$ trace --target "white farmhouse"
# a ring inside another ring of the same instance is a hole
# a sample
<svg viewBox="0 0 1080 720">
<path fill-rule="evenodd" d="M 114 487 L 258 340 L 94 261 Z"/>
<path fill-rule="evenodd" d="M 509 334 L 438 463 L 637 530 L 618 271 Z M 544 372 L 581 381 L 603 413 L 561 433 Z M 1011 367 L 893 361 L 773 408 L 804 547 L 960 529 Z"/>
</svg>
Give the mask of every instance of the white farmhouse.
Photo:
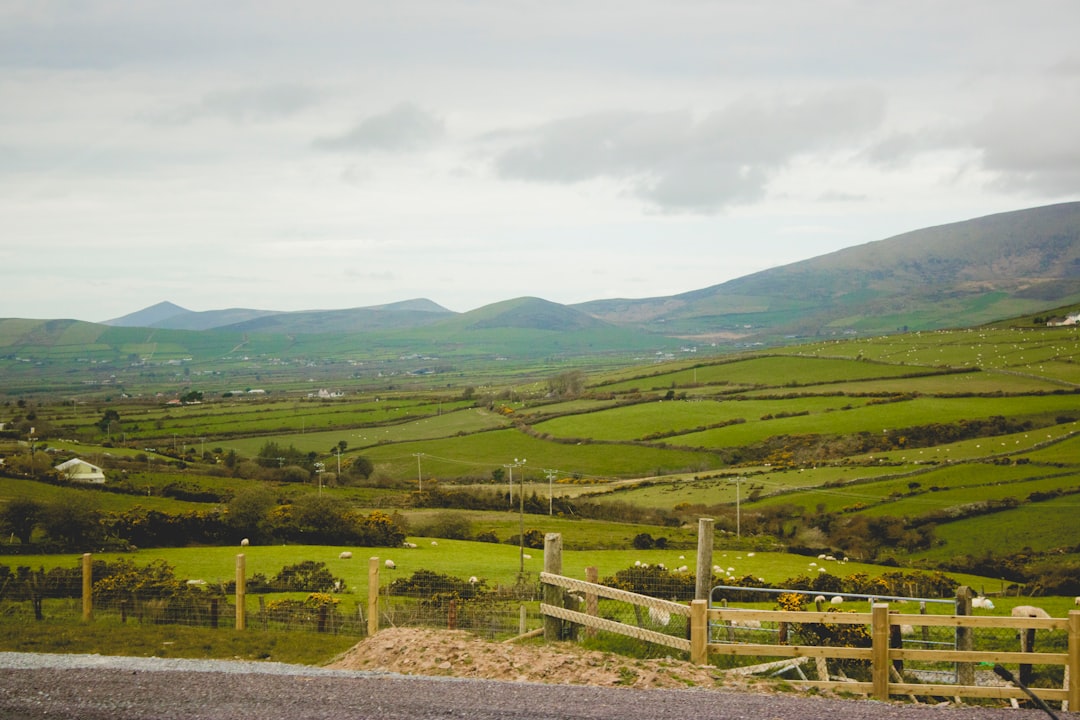
<svg viewBox="0 0 1080 720">
<path fill-rule="evenodd" d="M 74 482 L 95 483 L 105 483 L 105 476 L 103 470 L 99 467 L 77 458 L 61 463 L 54 468 L 61 477 Z"/>
</svg>

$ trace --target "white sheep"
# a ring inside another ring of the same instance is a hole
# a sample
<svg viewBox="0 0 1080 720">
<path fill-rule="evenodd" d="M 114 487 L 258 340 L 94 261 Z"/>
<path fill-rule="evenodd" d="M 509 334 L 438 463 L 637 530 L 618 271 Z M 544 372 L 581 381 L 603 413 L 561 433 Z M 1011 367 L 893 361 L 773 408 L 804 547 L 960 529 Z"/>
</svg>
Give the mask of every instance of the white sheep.
<svg viewBox="0 0 1080 720">
<path fill-rule="evenodd" d="M 434 540 L 432 540 L 431 543 L 432 546 L 438 546 L 438 542 Z"/>
<path fill-rule="evenodd" d="M 342 551 L 339 555 L 339 559 L 351 559 L 353 556 L 352 552 L 348 551 Z"/>
<path fill-rule="evenodd" d="M 670 621 L 670 612 L 666 610 L 650 606 L 648 610 L 649 617 L 652 623 L 662 626 L 667 626 Z"/>
<path fill-rule="evenodd" d="M 409 549 L 415 549 L 418 547 L 417 544 L 410 542 L 407 541 L 403 543 L 403 547 Z"/>
<path fill-rule="evenodd" d="M 814 599 L 814 603 L 817 604 L 822 604 L 826 602 L 826 598 L 822 595 L 817 595 Z"/>
<path fill-rule="evenodd" d="M 393 560 L 389 559 L 386 559 L 384 563 L 385 567 L 388 569 L 396 569 L 396 564 Z"/>
<path fill-rule="evenodd" d="M 202 579 L 190 579 L 185 582 L 189 586 L 203 586 L 208 585 L 206 581 Z"/>
<path fill-rule="evenodd" d="M 243 538 L 239 544 L 243 547 L 247 547 L 249 544 L 249 539 L 247 538 Z"/>
<path fill-rule="evenodd" d="M 1080 606 L 1080 596 L 1077 596 L 1074 601 L 1074 604 L 1078 606 Z"/>
<path fill-rule="evenodd" d="M 684 573 L 688 572 L 688 567 L 687 565 L 683 565 L 676 569 L 677 574 L 678 573 Z"/>
<path fill-rule="evenodd" d="M 742 620 L 740 621 L 733 621 L 731 626 L 735 627 L 747 629 L 761 629 L 761 622 L 758 620 Z"/>
<path fill-rule="evenodd" d="M 467 581 L 471 584 L 475 584 L 479 582 L 477 576 L 470 576 L 469 580 Z"/>
<path fill-rule="evenodd" d="M 843 602 L 843 598 L 840 596 L 835 596 L 831 598 L 830 603 L 833 605 L 841 605 Z"/>
<path fill-rule="evenodd" d="M 972 607 L 990 610 L 996 608 L 991 600 L 983 596 L 977 596 L 972 599 Z"/>
<path fill-rule="evenodd" d="M 1039 607 L 1027 605 L 1021 605 L 1013 608 L 1011 612 L 1013 617 L 1042 618 L 1049 618 L 1051 617 L 1047 611 Z"/>
<path fill-rule="evenodd" d="M 529 554 L 526 553 L 522 555 L 522 556 L 524 560 L 531 560 L 532 558 L 533 557 Z"/>
<path fill-rule="evenodd" d="M 827 558 L 826 554 L 822 553 L 817 556 L 818 559 L 822 559 L 823 560 Z"/>
</svg>

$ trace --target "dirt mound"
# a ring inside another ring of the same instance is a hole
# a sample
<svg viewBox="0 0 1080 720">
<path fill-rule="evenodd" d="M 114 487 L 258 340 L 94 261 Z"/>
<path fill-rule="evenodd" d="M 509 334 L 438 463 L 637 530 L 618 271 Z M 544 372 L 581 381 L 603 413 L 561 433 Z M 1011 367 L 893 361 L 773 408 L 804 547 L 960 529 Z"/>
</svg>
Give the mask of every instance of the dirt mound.
<svg viewBox="0 0 1080 720">
<path fill-rule="evenodd" d="M 608 653 L 586 650 L 569 643 L 548 643 L 541 646 L 528 644 L 487 642 L 467 632 L 410 628 L 396 628 L 383 630 L 355 646 L 328 667 L 339 669 L 362 670 L 381 670 L 404 674 L 456 677 L 542 683 L 647 688 L 728 688 L 745 687 L 744 679 L 724 678 L 713 668 L 673 659 L 638 660 Z"/>
</svg>

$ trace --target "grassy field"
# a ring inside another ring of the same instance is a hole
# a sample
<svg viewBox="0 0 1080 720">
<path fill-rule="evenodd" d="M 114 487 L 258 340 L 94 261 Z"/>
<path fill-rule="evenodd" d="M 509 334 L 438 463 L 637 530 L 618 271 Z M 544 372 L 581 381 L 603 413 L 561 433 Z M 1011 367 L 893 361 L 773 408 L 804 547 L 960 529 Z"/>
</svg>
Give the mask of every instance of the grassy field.
<svg viewBox="0 0 1080 720">
<path fill-rule="evenodd" d="M 32 410 L 39 440 L 59 458 L 77 454 L 105 467 L 113 487 L 129 493 L 69 488 L 13 477 L 0 479 L 0 502 L 23 496 L 51 503 L 69 497 L 109 512 L 141 507 L 169 513 L 225 506 L 235 490 L 263 485 L 284 502 L 316 490 L 317 481 L 289 483 L 233 475 L 223 462 L 230 451 L 250 459 L 269 441 L 292 447 L 336 471 L 335 445 L 345 442 L 344 463 L 361 454 L 375 465 L 371 479 L 340 488 L 331 480 L 323 490 L 346 507 L 394 512 L 408 523 L 416 550 L 371 551 L 396 561 L 399 575 L 423 568 L 510 584 L 519 572 L 518 547 L 419 537 L 449 511 L 467 519 L 474 535 L 490 531 L 502 540 L 517 533 L 520 519 L 510 506 L 506 512 L 419 507 L 412 491 L 419 486 L 506 492 L 512 467 L 515 493 L 566 496 L 609 513 L 602 520 L 527 514 L 525 528 L 564 534 L 570 575 L 596 564 L 606 574 L 640 561 L 678 567 L 693 553 L 695 519 L 707 512 L 730 532 L 738 499 L 742 522 L 764 534 L 759 519 L 794 507 L 807 518 L 829 512 L 841 523 L 867 518 L 934 519 L 934 544 L 917 552 L 887 551 L 900 564 L 939 562 L 964 555 L 1013 554 L 1030 547 L 1040 558 L 1069 557 L 1080 544 L 1075 515 L 1080 479 L 1080 338 L 1075 329 L 1023 330 L 987 328 L 827 341 L 722 357 L 698 356 L 660 364 L 644 359 L 611 370 L 611 358 L 598 358 L 578 397 L 553 397 L 544 378 L 566 370 L 560 361 L 531 361 L 439 377 L 400 374 L 374 379 L 388 365 L 270 363 L 275 347 L 253 336 L 240 354 L 240 337 L 214 341 L 224 364 L 143 366 L 137 392 L 92 385 L 20 406 L 13 400 L 0 407 L 0 422 L 20 428 Z M 335 547 L 268 546 L 247 548 L 249 572 L 274 573 L 297 558 L 323 560 L 355 588 L 365 582 L 367 549 L 342 562 Z M 61 336 L 48 352 L 71 355 L 74 340 L 85 341 L 88 359 L 123 350 L 145 357 L 174 358 L 176 334 L 124 331 L 83 338 Z M 145 550 L 133 557 L 164 557 L 186 575 L 211 580 L 231 577 L 237 547 Z M 805 558 L 762 550 L 804 541 L 803 535 L 740 539 L 759 551 L 746 571 L 775 582 L 807 570 Z M 213 491 L 225 500 L 192 504 L 163 496 L 170 484 Z M 207 387 L 208 397 L 200 405 L 165 405 L 178 389 Z M 671 551 L 634 551 L 632 538 L 643 532 L 670 540 Z M 385 348 L 386 362 L 418 352 L 404 334 Z M 0 454 L 14 458 L 27 451 L 21 436 L 4 439 Z M 628 521 L 626 509 L 663 515 L 667 525 Z M 319 387 L 345 388 L 344 396 L 320 402 L 307 396 Z M 74 561 L 75 556 L 10 559 L 35 565 Z M 29 368 L 0 366 L 4 376 L 29 381 Z M 110 408 L 120 417 L 104 431 L 95 426 Z M 730 536 L 718 533 L 718 553 L 732 553 Z M 266 396 L 220 393 L 266 386 Z M 976 426 L 969 435 L 933 434 L 927 427 L 959 432 Z M 539 571 L 539 551 L 534 551 L 526 572 Z M 970 510 L 978 503 L 997 504 L 983 515 Z M 87 374 L 98 378 L 102 368 L 87 362 Z M 793 520 L 771 526 L 794 532 Z M 990 588 L 997 578 L 970 578 Z M 859 572 L 882 572 L 867 563 Z"/>
</svg>

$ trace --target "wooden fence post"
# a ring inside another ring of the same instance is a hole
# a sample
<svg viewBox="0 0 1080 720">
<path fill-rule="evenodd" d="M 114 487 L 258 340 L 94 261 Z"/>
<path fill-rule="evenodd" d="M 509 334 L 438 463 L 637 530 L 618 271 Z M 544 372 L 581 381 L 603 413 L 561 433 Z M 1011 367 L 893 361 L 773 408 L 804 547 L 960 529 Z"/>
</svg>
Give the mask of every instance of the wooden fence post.
<svg viewBox="0 0 1080 720">
<path fill-rule="evenodd" d="M 691 662 L 697 665 L 706 665 L 708 661 L 708 608 L 709 602 L 705 599 L 696 599 L 691 602 L 690 631 L 690 656 Z"/>
<path fill-rule="evenodd" d="M 889 660 L 889 647 L 890 639 L 888 611 L 889 607 L 887 603 L 873 603 L 871 613 L 871 665 L 873 692 L 873 698 L 880 700 L 888 700 L 889 696 L 890 665 Z"/>
<path fill-rule="evenodd" d="M 82 618 L 84 622 L 88 622 L 92 620 L 92 553 L 84 553 L 82 557 Z"/>
<path fill-rule="evenodd" d="M 710 600 L 710 596 L 712 580 L 712 555 L 714 538 L 713 533 L 714 520 L 710 518 L 699 518 L 696 569 L 695 599 Z"/>
<path fill-rule="evenodd" d="M 956 593 L 955 615 L 972 615 L 972 592 L 969 586 L 959 586 Z M 973 663 L 957 663 L 957 685 L 970 686 L 975 684 L 975 667 Z M 973 633 L 970 627 L 956 627 L 956 649 L 969 652 L 973 650 Z"/>
<path fill-rule="evenodd" d="M 544 554 L 544 572 L 556 575 L 562 575 L 562 544 L 561 533 L 547 533 L 545 537 Z M 544 639 L 549 642 L 560 640 L 562 635 L 562 621 L 554 616 L 544 615 Z M 562 589 L 556 585 L 544 584 L 543 589 L 543 600 L 545 604 L 557 607 L 562 607 Z"/>
<path fill-rule="evenodd" d="M 1068 637 L 1066 673 L 1068 680 L 1067 686 L 1068 700 L 1068 709 L 1073 712 L 1080 710 L 1080 611 L 1074 610 L 1069 612 L 1068 619 Z"/>
<path fill-rule="evenodd" d="M 585 596 L 585 612 L 592 617 L 598 617 L 598 596 L 593 592 L 587 592 Z M 586 568 L 586 581 L 590 583 L 598 584 L 599 578 L 598 568 L 594 566 L 590 566 Z M 596 634 L 596 629 L 592 627 L 586 627 L 585 631 L 586 637 L 593 638 Z"/>
<path fill-rule="evenodd" d="M 379 617 L 378 598 L 380 587 L 380 559 L 372 556 L 369 560 L 368 581 L 368 626 L 367 631 L 369 636 L 375 635 L 379 629 Z"/>
<path fill-rule="evenodd" d="M 246 630 L 246 560 L 244 554 L 237 554 L 236 559 L 235 605 L 236 603 L 235 630 Z"/>
</svg>

